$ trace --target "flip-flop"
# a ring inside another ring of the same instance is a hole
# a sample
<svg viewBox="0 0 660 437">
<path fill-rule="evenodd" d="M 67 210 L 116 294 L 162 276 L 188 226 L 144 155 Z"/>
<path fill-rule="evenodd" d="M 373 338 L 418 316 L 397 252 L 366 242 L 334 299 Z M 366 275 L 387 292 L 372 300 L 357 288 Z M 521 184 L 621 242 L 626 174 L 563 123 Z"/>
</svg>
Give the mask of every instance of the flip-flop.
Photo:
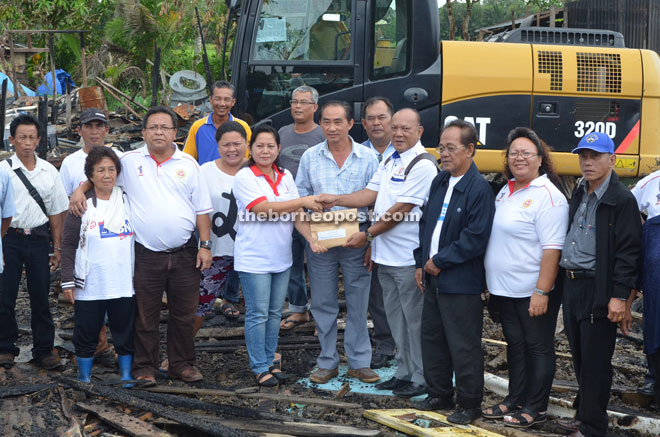
<svg viewBox="0 0 660 437">
<path fill-rule="evenodd" d="M 282 330 L 286 331 L 291 330 L 298 326 L 309 322 L 309 320 L 297 320 L 291 319 L 290 317 L 284 320 L 284 324 L 280 326 L 280 330 Z M 290 326 L 286 325 L 290 324 Z"/>
<path fill-rule="evenodd" d="M 226 318 L 230 320 L 236 320 L 238 319 L 240 315 L 240 311 L 235 308 L 233 304 L 233 303 L 230 302 L 225 304 L 221 305 L 221 309 L 224 316 Z"/>
<path fill-rule="evenodd" d="M 140 387 L 144 387 L 144 388 L 156 386 L 157 384 L 155 377 L 154 377 L 150 375 L 141 375 L 136 378 L 137 383 Z"/>
</svg>

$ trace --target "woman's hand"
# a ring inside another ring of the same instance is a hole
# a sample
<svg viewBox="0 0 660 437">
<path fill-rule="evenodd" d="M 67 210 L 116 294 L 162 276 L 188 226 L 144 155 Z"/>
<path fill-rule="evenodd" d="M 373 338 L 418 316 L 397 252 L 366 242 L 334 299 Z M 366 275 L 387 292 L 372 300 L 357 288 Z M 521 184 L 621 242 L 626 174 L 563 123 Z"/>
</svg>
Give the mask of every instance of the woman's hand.
<svg viewBox="0 0 660 437">
<path fill-rule="evenodd" d="M 327 252 L 328 249 L 325 247 L 315 242 L 310 240 L 308 242 L 312 251 L 317 254 L 319 254 Z"/>
<path fill-rule="evenodd" d="M 535 292 L 534 291 L 530 298 L 529 313 L 531 317 L 541 316 L 547 312 L 548 303 L 549 297 L 547 296 L 543 296 Z"/>
<path fill-rule="evenodd" d="M 322 203 L 318 201 L 317 196 L 305 196 L 307 197 L 303 197 L 303 207 L 316 212 L 321 212 L 323 209 L 323 205 Z"/>
<path fill-rule="evenodd" d="M 67 289 L 63 289 L 63 293 L 64 299 L 68 302 L 72 304 L 74 304 L 75 298 L 75 292 L 74 288 L 65 288 Z"/>
</svg>

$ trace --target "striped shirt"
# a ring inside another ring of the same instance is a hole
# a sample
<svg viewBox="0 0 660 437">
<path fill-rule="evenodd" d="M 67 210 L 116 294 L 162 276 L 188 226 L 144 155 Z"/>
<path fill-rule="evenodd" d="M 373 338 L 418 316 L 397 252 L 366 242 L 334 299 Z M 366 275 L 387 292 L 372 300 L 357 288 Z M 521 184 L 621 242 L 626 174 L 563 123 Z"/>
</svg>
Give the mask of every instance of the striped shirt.
<svg viewBox="0 0 660 437">
<path fill-rule="evenodd" d="M 354 141 L 351 137 L 352 150 L 340 169 L 328 147 L 327 140 L 309 149 L 302 155 L 296 179 L 296 183 L 300 197 L 325 193 L 338 195 L 343 194 L 349 194 L 365 188 L 378 168 L 378 160 L 374 151 Z M 366 213 L 368 208 L 359 208 L 359 212 Z M 346 209 L 343 207 L 335 207 L 331 210 Z"/>
<path fill-rule="evenodd" d="M 24 173 L 43 199 L 49 217 L 56 215 L 67 210 L 68 206 L 68 198 L 58 172 L 56 168 L 45 160 L 38 158 L 35 153 L 36 163 L 34 170 L 29 171 L 19 159 L 15 153 L 11 158 L 12 166 L 5 160 L 2 165 L 6 166 L 10 173 L 15 200 L 16 213 L 13 217 L 11 227 L 17 228 L 30 229 L 38 227 L 47 223 L 49 219 L 43 212 L 38 204 L 30 195 L 28 190 L 13 170 L 20 168 Z"/>
</svg>

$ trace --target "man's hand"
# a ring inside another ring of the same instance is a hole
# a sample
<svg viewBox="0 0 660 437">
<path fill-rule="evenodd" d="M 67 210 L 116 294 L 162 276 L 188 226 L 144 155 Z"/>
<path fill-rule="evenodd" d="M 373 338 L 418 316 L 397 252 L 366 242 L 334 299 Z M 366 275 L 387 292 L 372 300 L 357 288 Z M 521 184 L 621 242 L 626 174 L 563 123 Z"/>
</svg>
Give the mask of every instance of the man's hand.
<svg viewBox="0 0 660 437">
<path fill-rule="evenodd" d="M 198 251 L 196 262 L 196 267 L 202 271 L 206 270 L 211 267 L 212 261 L 212 255 L 210 250 L 201 248 Z"/>
<path fill-rule="evenodd" d="M 371 246 L 370 246 L 366 248 L 363 266 L 367 267 L 368 271 L 372 273 L 374 263 L 371 259 Z"/>
<path fill-rule="evenodd" d="M 61 254 L 59 250 L 55 249 L 53 254 L 54 255 L 50 257 L 49 264 L 51 273 L 52 272 L 56 270 L 60 265 Z"/>
<path fill-rule="evenodd" d="M 70 199 L 69 208 L 70 213 L 79 217 L 82 217 L 86 210 L 86 198 L 85 194 L 82 190 L 78 188 L 73 193 Z"/>
<path fill-rule="evenodd" d="M 626 310 L 626 301 L 612 297 L 609 302 L 608 307 L 608 318 L 611 322 L 616 323 L 621 323 L 624 318 Z"/>
<path fill-rule="evenodd" d="M 63 294 L 65 301 L 70 302 L 68 303 L 74 304 L 75 298 L 75 292 L 74 288 L 65 288 L 67 289 L 63 289 Z"/>
<path fill-rule="evenodd" d="M 632 327 L 632 320 L 633 322 L 632 313 L 632 309 L 631 311 L 633 301 L 637 298 L 637 291 L 632 289 L 631 294 L 625 303 L 625 311 L 624 316 L 619 325 L 621 330 L 624 335 L 629 335 L 629 331 Z"/>
<path fill-rule="evenodd" d="M 315 197 L 317 197 L 317 201 L 323 204 L 323 208 L 328 209 L 332 208 L 332 207 L 336 206 L 337 197 L 339 197 L 337 195 L 333 195 L 325 193 L 322 193 Z"/>
<path fill-rule="evenodd" d="M 429 274 L 436 276 L 441 272 L 441 269 L 436 266 L 433 262 L 432 258 L 429 258 L 424 267 L 424 271 Z"/>
<path fill-rule="evenodd" d="M 316 212 L 320 212 L 322 211 L 324 207 L 322 203 L 318 200 L 318 196 L 307 196 L 303 198 L 303 207 Z"/>
<path fill-rule="evenodd" d="M 423 293 L 425 292 L 425 288 L 423 282 L 423 273 L 424 275 L 422 268 L 417 268 L 415 272 L 415 281 L 419 290 Z"/>
<path fill-rule="evenodd" d="M 530 304 L 528 309 L 530 317 L 540 316 L 546 313 L 547 311 L 549 297 L 540 295 L 534 291 L 530 299 Z"/>
<path fill-rule="evenodd" d="M 328 249 L 326 247 L 312 241 L 310 242 L 308 242 L 310 246 L 310 248 L 315 254 L 319 254 L 327 252 Z"/>
<path fill-rule="evenodd" d="M 364 247 L 367 243 L 367 238 L 365 232 L 357 232 L 348 237 L 347 241 L 344 245 L 344 247 L 355 248 L 360 248 Z"/>
</svg>

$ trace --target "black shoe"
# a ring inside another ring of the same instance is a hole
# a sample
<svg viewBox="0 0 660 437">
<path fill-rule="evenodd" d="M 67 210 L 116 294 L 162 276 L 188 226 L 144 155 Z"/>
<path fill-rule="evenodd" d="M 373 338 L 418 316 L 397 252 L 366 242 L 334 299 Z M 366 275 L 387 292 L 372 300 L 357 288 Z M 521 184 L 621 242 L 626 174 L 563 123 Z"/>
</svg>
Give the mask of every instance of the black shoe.
<svg viewBox="0 0 660 437">
<path fill-rule="evenodd" d="M 379 383 L 374 386 L 376 389 L 383 390 L 392 390 L 401 388 L 407 386 L 410 382 L 393 377 L 386 381 Z"/>
<path fill-rule="evenodd" d="M 638 388 L 637 393 L 642 395 L 649 396 L 655 396 L 655 386 L 654 382 L 648 382 Z"/>
<path fill-rule="evenodd" d="M 376 369 L 381 368 L 387 366 L 389 362 L 393 359 L 394 359 L 394 355 L 383 354 L 379 353 L 373 353 L 371 361 L 370 366 L 372 369 Z"/>
<path fill-rule="evenodd" d="M 451 415 L 447 417 L 447 421 L 451 423 L 463 425 L 467 425 L 476 419 L 480 417 L 482 413 L 480 408 L 472 408 L 466 409 L 460 406 L 458 406 L 455 411 Z"/>
<path fill-rule="evenodd" d="M 447 411 L 452 410 L 455 406 L 455 402 L 451 399 L 433 397 L 430 395 L 422 400 L 415 400 L 411 401 L 412 407 L 419 410 L 428 411 L 438 411 L 442 410 Z"/>
<path fill-rule="evenodd" d="M 406 398 L 418 396 L 427 393 L 427 389 L 426 386 L 412 382 L 404 387 L 398 388 L 393 390 L 393 394 L 397 396 Z"/>
</svg>

